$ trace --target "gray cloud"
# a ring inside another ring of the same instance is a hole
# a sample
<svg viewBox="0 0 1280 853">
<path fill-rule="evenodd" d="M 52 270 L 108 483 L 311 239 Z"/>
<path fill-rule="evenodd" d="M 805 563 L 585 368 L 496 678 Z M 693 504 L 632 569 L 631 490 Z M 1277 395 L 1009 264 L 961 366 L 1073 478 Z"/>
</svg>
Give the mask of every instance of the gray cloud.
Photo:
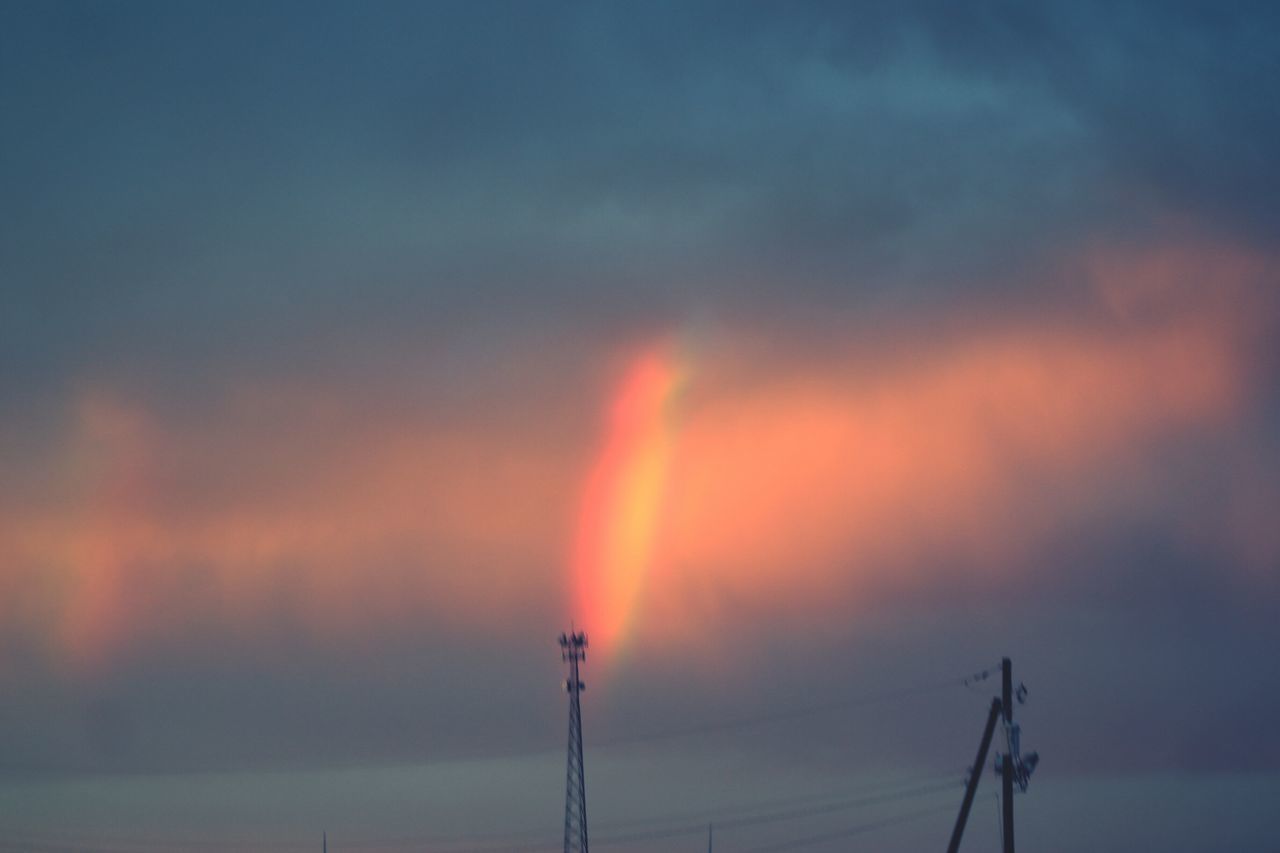
<svg viewBox="0 0 1280 853">
<path fill-rule="evenodd" d="M 94 365 L 156 371 L 155 351 L 181 376 L 240 361 L 242 371 L 308 366 L 338 328 L 346 349 L 440 335 L 489 334 L 532 325 L 659 324 L 698 308 L 744 311 L 820 300 L 827 311 L 975 289 L 1052 252 L 1101 234 L 1149 233 L 1172 212 L 1265 240 L 1275 194 L 1268 152 L 1279 129 L 1263 105 L 1275 62 L 1262 9 L 1206 13 L 1174 8 L 1024 7 L 995 11 L 920 5 L 896 13 L 825 4 L 782 10 L 759 6 L 530 9 L 517 3 L 494 15 L 459 6 L 391 6 L 376 16 L 350 7 L 267 5 L 182 9 L 160 4 L 122 7 L 16 6 L 8 11 L 0 99 L 19 134 L 5 147 L 2 266 L 11 309 L 5 315 L 7 388 L 49 387 Z"/>
</svg>

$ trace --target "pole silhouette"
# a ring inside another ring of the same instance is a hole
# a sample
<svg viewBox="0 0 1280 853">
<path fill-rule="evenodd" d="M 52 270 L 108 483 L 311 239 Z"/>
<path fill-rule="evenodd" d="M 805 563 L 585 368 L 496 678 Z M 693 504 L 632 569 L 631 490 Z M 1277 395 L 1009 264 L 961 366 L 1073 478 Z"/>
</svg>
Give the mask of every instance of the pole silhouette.
<svg viewBox="0 0 1280 853">
<path fill-rule="evenodd" d="M 1014 762 L 1012 732 L 1012 714 L 1013 700 L 1011 666 L 1011 659 L 1005 656 L 1002 660 L 1002 691 L 1001 700 L 1006 738 L 1006 748 L 1002 757 L 1001 775 L 1002 793 L 1003 853 L 1014 853 L 1014 825 L 1013 806 Z"/>
<path fill-rule="evenodd" d="M 993 699 L 976 758 L 966 785 L 966 790 L 953 832 L 947 849 L 949 853 L 957 853 L 981 776 L 985 769 L 986 758 L 994 732 L 995 724 L 1001 713 L 1001 703 L 999 699 Z"/>
<path fill-rule="evenodd" d="M 995 772 L 1001 777 L 1002 794 L 1001 805 L 1002 853 L 1014 853 L 1013 793 L 1015 781 L 1021 793 L 1027 790 L 1030 778 L 1039 761 L 1038 752 L 1029 752 L 1024 756 L 1021 751 L 1019 727 L 1013 723 L 1013 701 L 1024 702 L 1027 694 L 1025 685 L 1020 684 L 1015 692 L 1013 688 L 1011 660 L 1006 657 L 1001 660 L 1001 695 L 993 699 L 975 763 L 966 784 L 966 790 L 948 848 L 948 853 L 957 853 L 984 766 L 997 719 L 1002 717 L 1006 748 L 1003 753 L 997 752 Z M 982 680 L 988 676 L 988 669 L 971 679 L 965 679 L 966 684 L 971 680 Z"/>
</svg>

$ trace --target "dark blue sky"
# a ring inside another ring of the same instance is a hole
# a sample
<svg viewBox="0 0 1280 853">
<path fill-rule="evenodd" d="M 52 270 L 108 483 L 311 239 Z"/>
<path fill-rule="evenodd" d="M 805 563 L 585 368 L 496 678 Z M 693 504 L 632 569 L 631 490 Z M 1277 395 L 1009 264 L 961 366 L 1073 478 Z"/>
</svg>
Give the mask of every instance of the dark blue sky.
<svg viewBox="0 0 1280 853">
<path fill-rule="evenodd" d="M 467 4 L 386 4 L 377 13 L 345 4 L 17 4 L 5 4 L 3 97 L 10 138 L 4 152 L 4 264 L 13 306 L 4 319 L 8 394 L 69 382 L 85 362 L 152 369 L 159 348 L 178 374 L 240 360 L 283 370 L 333 340 L 383 350 L 406 338 L 485 326 L 492 335 L 584 323 L 646 328 L 695 310 L 800 313 L 816 302 L 824 314 L 886 300 L 965 298 L 990 287 L 1018 289 L 1017 272 L 1046 254 L 1090 240 L 1146 241 L 1186 220 L 1230 237 L 1265 244 L 1278 225 L 1276 176 L 1269 163 L 1280 129 L 1269 95 L 1277 71 L 1272 16 L 1265 5 L 1204 8 L 1042 3 L 960 12 L 945 4 L 896 7 L 645 4 L 630 9 L 509 5 L 480 14 Z"/>
</svg>

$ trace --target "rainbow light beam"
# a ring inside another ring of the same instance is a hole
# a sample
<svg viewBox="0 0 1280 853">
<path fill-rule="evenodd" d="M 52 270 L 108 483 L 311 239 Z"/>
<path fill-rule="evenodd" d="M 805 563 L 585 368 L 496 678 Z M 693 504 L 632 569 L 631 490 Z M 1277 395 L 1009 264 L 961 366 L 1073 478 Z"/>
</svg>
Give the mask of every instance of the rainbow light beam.
<svg viewBox="0 0 1280 853">
<path fill-rule="evenodd" d="M 656 559 L 664 494 L 668 480 L 674 437 L 673 404 L 683 376 L 670 350 L 652 350 L 636 360 L 626 373 L 612 401 L 605 442 L 586 482 L 573 558 L 575 612 L 584 618 L 593 646 L 609 657 L 618 651 L 634 624 L 641 591 Z"/>
</svg>

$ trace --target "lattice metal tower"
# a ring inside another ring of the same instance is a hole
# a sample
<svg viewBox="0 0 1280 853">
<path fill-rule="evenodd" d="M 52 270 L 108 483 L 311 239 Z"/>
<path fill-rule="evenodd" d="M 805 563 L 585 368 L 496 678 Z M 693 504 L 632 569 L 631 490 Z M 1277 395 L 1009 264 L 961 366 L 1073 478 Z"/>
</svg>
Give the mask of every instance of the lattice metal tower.
<svg viewBox="0 0 1280 853">
<path fill-rule="evenodd" d="M 584 633 L 572 631 L 568 634 L 560 634 L 559 641 L 562 651 L 562 660 L 569 664 L 569 677 L 563 684 L 569 695 L 569 718 L 564 829 L 564 853 L 588 853 L 588 840 L 580 701 L 579 696 L 585 686 L 579 675 L 580 662 L 586 658 L 587 639 Z"/>
</svg>

